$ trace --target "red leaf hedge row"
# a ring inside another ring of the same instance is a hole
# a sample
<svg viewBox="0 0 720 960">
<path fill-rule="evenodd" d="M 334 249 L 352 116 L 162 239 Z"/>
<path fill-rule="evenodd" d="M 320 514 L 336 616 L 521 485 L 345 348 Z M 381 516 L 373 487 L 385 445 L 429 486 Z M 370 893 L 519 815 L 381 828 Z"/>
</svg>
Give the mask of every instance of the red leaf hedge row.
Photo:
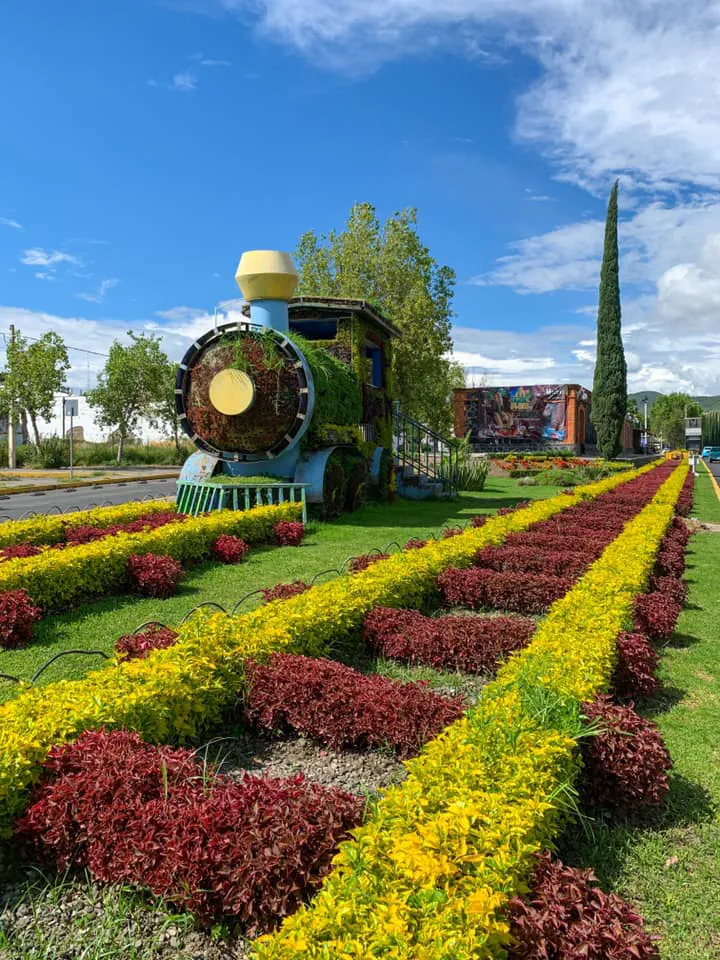
<svg viewBox="0 0 720 960">
<path fill-rule="evenodd" d="M 274 733 L 301 733 L 336 749 L 343 748 L 368 749 L 389 746 L 403 759 L 418 753 L 424 743 L 462 715 L 465 706 L 461 700 L 446 698 L 434 693 L 423 684 L 411 683 L 403 684 L 378 675 L 366 676 L 338 662 L 288 654 L 273 654 L 267 663 L 248 662 L 247 675 L 249 685 L 245 711 L 247 721 L 259 729 Z"/>
<path fill-rule="evenodd" d="M 500 662 L 512 652 L 525 646 L 537 627 L 533 620 L 517 617 L 487 617 L 447 616 L 432 618 L 413 610 L 378 607 L 366 615 L 363 628 L 363 639 L 375 653 L 404 663 L 426 665 L 442 670 L 456 670 L 468 673 L 490 673 L 496 670 Z"/>
<path fill-rule="evenodd" d="M 72 865 L 86 867 L 96 880 L 107 883 L 126 883 L 148 890 L 207 919 L 236 918 L 250 935 L 272 928 L 279 919 L 291 913 L 314 892 L 329 869 L 338 845 L 360 821 L 365 801 L 348 793 L 307 783 L 301 775 L 283 780 L 246 776 L 238 782 L 203 771 L 190 751 L 146 744 L 134 732 L 101 730 L 84 733 L 74 744 L 53 748 L 44 765 L 44 774 L 26 814 L 16 825 L 17 837 L 61 871 Z"/>
<path fill-rule="evenodd" d="M 34 605 L 28 593 L 22 589 L 0 593 L 0 648 L 7 649 L 16 649 L 25 645 L 31 638 L 34 624 L 42 618 L 42 611 L 40 607 Z"/>
<path fill-rule="evenodd" d="M 513 573 L 517 572 L 538 573 L 575 579 L 582 575 L 595 557 L 580 552 L 562 551 L 551 551 L 520 545 L 488 546 L 477 552 L 474 562 L 476 566 L 501 572 Z"/>
<path fill-rule="evenodd" d="M 516 573 L 511 576 L 492 570 L 477 568 L 462 570 L 451 568 L 442 573 L 437 580 L 443 603 L 448 606 L 461 606 L 473 609 L 491 609 L 504 610 L 526 614 L 541 614 L 554 602 L 564 596 L 573 585 L 571 578 L 524 573 Z"/>
<path fill-rule="evenodd" d="M 66 528 L 65 533 L 66 540 L 68 545 L 74 545 L 91 542 L 121 533 L 133 533 L 150 531 L 171 523 L 184 522 L 188 517 L 171 510 L 144 515 L 130 522 L 114 524 L 104 527 L 96 527 L 88 525 Z"/>
<path fill-rule="evenodd" d="M 180 581 L 185 574 L 181 564 L 170 556 L 150 554 L 141 555 L 133 554 L 128 559 L 128 571 L 131 584 L 140 593 L 150 597 L 159 598 L 166 598 L 174 594 Z"/>
<path fill-rule="evenodd" d="M 630 699 L 649 696 L 658 688 L 659 682 L 655 674 L 659 660 L 658 654 L 644 634 L 623 632 L 618 639 L 618 657 L 613 678 L 613 687 L 617 696 L 622 699 Z"/>
<path fill-rule="evenodd" d="M 636 596 L 634 602 L 634 612 L 636 628 L 654 642 L 661 642 L 669 638 L 673 633 L 683 605 L 675 600 L 665 592 L 656 591 Z"/>
<path fill-rule="evenodd" d="M 509 952 L 510 960 L 660 960 L 655 938 L 646 932 L 642 918 L 630 905 L 615 894 L 608 894 L 598 887 L 596 878 L 590 870 L 582 871 L 566 866 L 546 852 L 539 857 L 530 883 L 531 891 L 525 898 L 514 898 L 510 903 L 510 931 L 515 943 Z"/>
<path fill-rule="evenodd" d="M 590 722 L 597 721 L 602 730 L 582 741 L 583 769 L 583 794 L 591 805 L 625 810 L 663 803 L 669 788 L 668 773 L 672 765 L 669 754 L 656 725 L 638 714 L 629 706 L 615 705 L 607 695 L 602 695 L 592 703 L 583 705 L 583 713 Z"/>
<path fill-rule="evenodd" d="M 143 659 L 153 650 L 166 648 L 173 645 L 178 636 L 177 632 L 168 627 L 158 625 L 135 634 L 124 635 L 118 638 L 114 646 L 115 651 L 121 659 Z"/>
<path fill-rule="evenodd" d="M 360 555 L 351 559 L 348 565 L 348 569 L 350 573 L 358 573 L 366 569 L 377 561 L 388 559 L 389 554 L 381 553 L 372 553 L 370 554 Z"/>
<path fill-rule="evenodd" d="M 286 584 L 280 583 L 271 588 L 263 588 L 262 593 L 264 602 L 268 603 L 274 600 L 280 600 L 287 599 L 305 592 L 310 589 L 310 585 L 301 580 L 294 581 L 296 582 Z"/>
</svg>

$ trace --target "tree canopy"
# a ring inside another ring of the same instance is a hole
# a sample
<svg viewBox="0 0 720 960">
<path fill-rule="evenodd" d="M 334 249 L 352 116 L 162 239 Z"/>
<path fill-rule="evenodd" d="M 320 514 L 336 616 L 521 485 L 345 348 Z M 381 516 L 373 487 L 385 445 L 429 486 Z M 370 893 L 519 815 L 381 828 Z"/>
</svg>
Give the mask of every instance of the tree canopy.
<svg viewBox="0 0 720 960">
<path fill-rule="evenodd" d="M 299 274 L 298 295 L 358 298 L 372 303 L 403 332 L 394 346 L 392 375 L 395 395 L 405 413 L 437 430 L 447 431 L 451 423 L 450 393 L 457 380 L 457 371 L 451 359 L 451 323 L 455 273 L 450 267 L 439 265 L 419 238 L 415 208 L 396 212 L 381 225 L 374 207 L 368 203 L 357 203 L 352 208 L 344 228 L 322 237 L 311 231 L 301 236 L 294 256 Z"/>
<path fill-rule="evenodd" d="M 88 402 L 96 411 L 96 421 L 102 426 L 116 429 L 119 437 L 118 452 L 118 463 L 122 458 L 124 444 L 143 415 L 152 418 L 158 407 L 167 400 L 168 370 L 168 358 L 160 348 L 160 339 L 152 336 L 138 335 L 128 332 L 131 342 L 126 345 L 114 340 L 110 348 L 109 355 L 96 387 L 88 393 Z"/>
<path fill-rule="evenodd" d="M 662 437 L 665 444 L 674 449 L 685 448 L 685 417 L 693 417 L 700 416 L 703 411 L 701 405 L 686 393 L 679 392 L 660 396 L 655 401 L 650 412 L 650 421 L 653 433 Z"/>
<path fill-rule="evenodd" d="M 12 405 L 16 417 L 24 411 L 32 427 L 35 446 L 40 447 L 39 421 L 51 419 L 55 395 L 65 388 L 67 372 L 70 366 L 66 347 L 61 336 L 51 331 L 31 343 L 19 331 L 7 345 L 5 370 L 0 390 L 0 408 L 6 416 Z"/>
</svg>

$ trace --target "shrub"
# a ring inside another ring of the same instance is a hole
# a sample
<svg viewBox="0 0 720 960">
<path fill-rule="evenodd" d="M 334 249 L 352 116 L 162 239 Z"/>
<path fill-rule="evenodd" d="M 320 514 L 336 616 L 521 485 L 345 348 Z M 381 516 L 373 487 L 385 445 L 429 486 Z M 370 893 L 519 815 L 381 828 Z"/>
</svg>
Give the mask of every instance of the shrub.
<svg viewBox="0 0 720 960">
<path fill-rule="evenodd" d="M 282 584 L 278 584 L 271 588 L 264 588 L 262 591 L 264 602 L 268 603 L 274 600 L 282 600 L 287 599 L 305 592 L 310 589 L 310 585 L 301 580 L 298 580 L 293 583 Z"/>
<path fill-rule="evenodd" d="M 86 867 L 100 883 L 130 883 L 192 910 L 203 919 L 237 918 L 249 934 L 266 930 L 313 893 L 330 866 L 338 844 L 360 820 L 364 801 L 345 792 L 307 783 L 301 775 L 279 781 L 247 775 L 240 783 L 201 769 L 190 751 L 146 744 L 134 732 L 101 730 L 83 734 L 73 745 L 53 748 L 44 766 L 44 775 L 25 816 L 15 825 L 18 837 L 62 871 L 71 865 Z"/>
<path fill-rule="evenodd" d="M 133 554 L 128 558 L 128 567 L 131 583 L 138 592 L 147 596 L 157 598 L 167 598 L 174 594 L 180 581 L 184 575 L 184 571 L 181 565 L 171 557 L 149 553 L 141 555 Z"/>
<path fill-rule="evenodd" d="M 246 719 L 255 726 L 272 733 L 303 733 L 335 749 L 344 748 L 369 749 L 389 746 L 404 758 L 418 753 L 424 743 L 462 715 L 464 707 L 463 701 L 443 697 L 431 691 L 423 684 L 398 682 L 378 675 L 366 676 L 338 662 L 288 654 L 273 654 L 266 664 L 248 662 L 247 672 L 250 688 L 246 703 Z"/>
<path fill-rule="evenodd" d="M 222 563 L 233 564 L 240 562 L 246 557 L 250 550 L 249 545 L 241 538 L 236 536 L 225 534 L 221 534 L 213 543 L 211 549 L 213 557 Z"/>
<path fill-rule="evenodd" d="M 655 938 L 645 932 L 643 920 L 630 905 L 615 894 L 607 894 L 597 886 L 596 876 L 589 870 L 582 871 L 566 866 L 547 852 L 539 856 L 530 884 L 531 891 L 524 899 L 514 898 L 509 904 L 510 932 L 514 942 L 509 954 L 511 960 L 630 960 L 660 960 Z"/>
<path fill-rule="evenodd" d="M 441 539 L 449 539 L 456 536 L 462 535 L 463 531 L 463 528 L 458 526 L 459 527 L 450 527 L 444 528 L 441 535 Z"/>
<path fill-rule="evenodd" d="M 119 658 L 124 660 L 135 659 L 144 659 L 152 650 L 164 649 L 174 644 L 178 636 L 177 632 L 165 626 L 157 625 L 135 634 L 124 635 L 118 638 L 114 648 Z"/>
<path fill-rule="evenodd" d="M 282 546 L 299 546 L 303 541 L 305 534 L 305 528 L 303 522 L 289 521 L 279 521 L 274 528 L 274 533 L 278 544 Z"/>
<path fill-rule="evenodd" d="M 23 543 L 12 546 L 9 546 L 0 551 L 0 558 L 3 560 L 11 560 L 35 556 L 42 552 L 39 546 L 28 543 Z"/>
<path fill-rule="evenodd" d="M 552 552 L 532 547 L 525 547 L 514 544 L 509 546 L 487 547 L 479 551 L 473 562 L 477 566 L 502 572 L 516 572 L 539 573 L 555 576 L 562 576 L 572 579 L 581 576 L 593 558 L 592 553 L 589 557 L 579 552 L 557 551 Z"/>
<path fill-rule="evenodd" d="M 447 569 L 437 579 L 443 602 L 449 606 L 465 606 L 475 609 L 497 609 L 529 614 L 542 613 L 554 602 L 566 594 L 574 584 L 570 578 L 526 573 L 517 573 L 510 576 L 493 570 L 476 568 L 467 570 Z"/>
<path fill-rule="evenodd" d="M 655 674 L 659 659 L 658 654 L 644 634 L 623 632 L 618 639 L 618 657 L 613 679 L 613 686 L 618 697 L 625 699 L 650 696 L 660 685 Z"/>
<path fill-rule="evenodd" d="M 0 647 L 6 649 L 14 649 L 24 646 L 31 638 L 34 623 L 38 622 L 42 617 L 42 611 L 39 607 L 34 605 L 28 593 L 22 589 L 0 593 Z"/>
<path fill-rule="evenodd" d="M 671 767 L 671 760 L 657 726 L 639 715 L 629 706 L 617 706 L 607 695 L 601 695 L 592 703 L 583 705 L 583 712 L 589 721 L 598 721 L 601 726 L 601 732 L 584 740 L 581 746 L 584 764 L 583 789 L 586 798 L 592 805 L 625 810 L 663 803 L 669 789 L 668 772 Z"/>
<path fill-rule="evenodd" d="M 355 557 L 351 559 L 348 565 L 348 569 L 350 573 L 358 573 L 366 569 L 377 561 L 388 559 L 389 554 L 381 553 L 372 553 Z"/>
<path fill-rule="evenodd" d="M 664 592 L 655 591 L 637 596 L 634 601 L 634 612 L 637 629 L 654 642 L 660 642 L 667 639 L 673 634 L 682 606 Z"/>
<path fill-rule="evenodd" d="M 597 559 L 603 551 L 607 542 L 605 537 L 591 534 L 579 540 L 576 534 L 547 533 L 536 532 L 532 529 L 526 532 L 511 534 L 506 541 L 506 546 L 541 549 L 550 552 L 578 552 L 592 560 Z"/>
<path fill-rule="evenodd" d="M 488 515 L 476 515 L 471 518 L 471 527 L 475 529 L 482 527 L 486 524 L 489 518 Z"/>
<path fill-rule="evenodd" d="M 500 662 L 512 652 L 527 645 L 537 626 L 533 620 L 516 617 L 489 617 L 445 616 L 433 619 L 413 610 L 377 607 L 366 616 L 363 628 L 363 638 L 373 651 L 385 657 L 405 663 L 426 665 L 438 669 L 457 670 L 467 673 L 488 673 L 496 670 Z"/>
<path fill-rule="evenodd" d="M 186 517 L 171 510 L 166 510 L 143 515 L 134 520 L 121 523 L 110 524 L 103 526 L 81 525 L 69 527 L 65 530 L 65 535 L 68 542 L 74 545 L 88 543 L 121 533 L 145 533 L 171 523 L 177 523 L 186 521 Z"/>
<path fill-rule="evenodd" d="M 416 538 L 410 538 L 406 543 L 403 549 L 406 550 L 420 549 L 426 546 L 429 540 L 420 539 Z"/>
<path fill-rule="evenodd" d="M 671 542 L 666 545 L 663 545 L 658 553 L 656 561 L 656 570 L 659 575 L 664 576 L 672 576 L 678 578 L 682 577 L 686 566 L 684 546 L 676 542 Z"/>
<path fill-rule="evenodd" d="M 688 595 L 688 588 L 686 582 L 676 577 L 651 575 L 649 579 L 648 592 L 659 592 L 665 595 L 675 603 L 682 607 L 686 603 Z"/>
</svg>

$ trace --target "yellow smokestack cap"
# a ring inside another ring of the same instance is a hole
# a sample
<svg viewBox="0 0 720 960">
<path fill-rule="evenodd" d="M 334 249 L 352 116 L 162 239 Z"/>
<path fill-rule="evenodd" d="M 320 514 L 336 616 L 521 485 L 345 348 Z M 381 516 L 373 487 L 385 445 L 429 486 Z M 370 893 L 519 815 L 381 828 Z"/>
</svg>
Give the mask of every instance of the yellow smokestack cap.
<svg viewBox="0 0 720 960">
<path fill-rule="evenodd" d="M 244 252 L 240 259 L 235 278 L 245 299 L 249 302 L 266 299 L 287 301 L 291 299 L 296 287 L 298 278 L 291 256 L 286 252 L 270 250 L 254 250 Z"/>
</svg>

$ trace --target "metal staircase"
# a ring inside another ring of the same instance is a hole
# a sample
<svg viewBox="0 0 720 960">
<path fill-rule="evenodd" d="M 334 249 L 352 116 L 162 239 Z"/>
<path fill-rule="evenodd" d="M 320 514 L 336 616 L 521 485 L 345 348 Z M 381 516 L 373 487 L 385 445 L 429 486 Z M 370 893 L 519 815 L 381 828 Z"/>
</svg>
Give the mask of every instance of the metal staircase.
<svg viewBox="0 0 720 960">
<path fill-rule="evenodd" d="M 455 442 L 442 437 L 424 425 L 403 414 L 395 402 L 393 414 L 393 452 L 399 495 L 414 499 L 422 499 L 430 497 L 449 497 L 458 493 L 459 466 L 459 454 Z"/>
</svg>

